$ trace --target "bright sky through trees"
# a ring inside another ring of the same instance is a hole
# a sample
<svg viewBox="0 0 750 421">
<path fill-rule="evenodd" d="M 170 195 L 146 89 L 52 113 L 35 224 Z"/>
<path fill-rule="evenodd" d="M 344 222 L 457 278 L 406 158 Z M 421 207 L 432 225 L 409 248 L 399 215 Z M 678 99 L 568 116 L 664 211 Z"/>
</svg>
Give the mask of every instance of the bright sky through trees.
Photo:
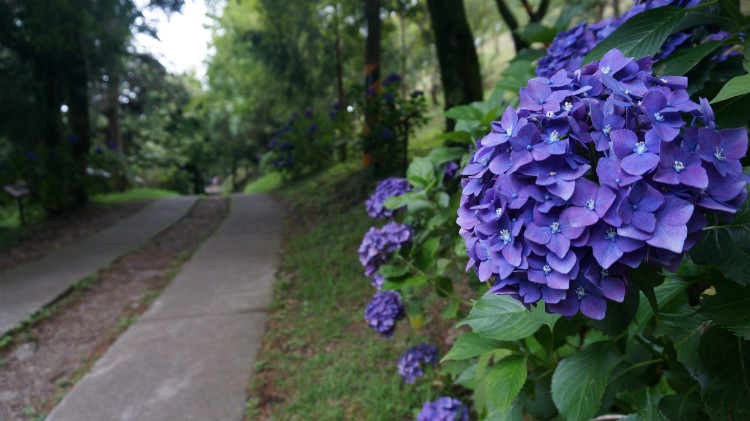
<svg viewBox="0 0 750 421">
<path fill-rule="evenodd" d="M 144 5 L 148 3 L 148 0 L 136 0 L 136 4 L 143 12 L 144 17 L 157 29 L 159 40 L 155 39 L 146 34 L 136 34 L 134 43 L 139 50 L 151 52 L 166 68 L 170 73 L 182 73 L 195 68 L 197 78 L 204 78 L 206 71 L 206 65 L 205 61 L 208 54 L 208 44 L 211 39 L 211 31 L 205 26 L 211 24 L 211 19 L 207 15 L 207 7 L 204 0 L 186 0 L 181 13 L 176 13 L 168 16 L 161 10 L 154 10 L 144 9 Z"/>
</svg>

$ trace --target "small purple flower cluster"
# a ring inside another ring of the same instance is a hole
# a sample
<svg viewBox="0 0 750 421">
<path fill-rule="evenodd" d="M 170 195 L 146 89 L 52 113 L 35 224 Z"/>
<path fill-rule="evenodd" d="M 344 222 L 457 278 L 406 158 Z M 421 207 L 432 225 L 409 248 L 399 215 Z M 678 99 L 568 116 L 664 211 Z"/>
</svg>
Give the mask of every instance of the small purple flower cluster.
<svg viewBox="0 0 750 421">
<path fill-rule="evenodd" d="M 425 402 L 418 416 L 416 421 L 468 421 L 468 409 L 459 400 L 448 397 L 441 397 L 432 402 Z"/>
<path fill-rule="evenodd" d="M 365 276 L 372 276 L 385 261 L 390 253 L 400 248 L 405 243 L 411 240 L 412 236 L 412 231 L 409 226 L 391 221 L 381 228 L 371 227 L 368 232 L 364 235 L 362 242 L 358 250 L 360 263 L 365 267 Z"/>
<path fill-rule="evenodd" d="M 399 293 L 395 291 L 382 291 L 376 293 L 371 301 L 365 309 L 364 318 L 368 325 L 382 336 L 388 338 L 392 337 L 396 326 L 396 322 L 405 316 L 405 309 Z"/>
<path fill-rule="evenodd" d="M 405 383 L 412 384 L 416 379 L 424 374 L 421 364 L 429 364 L 434 366 L 438 363 L 437 349 L 435 345 L 430 345 L 422 343 L 407 350 L 398 361 L 398 371 Z"/>
<path fill-rule="evenodd" d="M 748 139 L 745 129 L 716 129 L 713 112 L 705 98 L 693 103 L 686 92 L 687 77 L 652 77 L 650 56 L 637 60 L 624 57 L 619 50 L 611 50 L 599 61 L 587 65 L 573 73 L 563 70 L 530 80 L 526 88 L 521 89 L 519 110 L 508 107 L 499 122 L 492 122 L 492 131 L 477 143 L 477 150 L 463 172 L 461 204 L 457 221 L 470 258 L 466 269 L 474 268 L 481 282 L 496 276 L 491 292 L 511 295 L 530 306 L 543 298 L 548 311 L 571 317 L 579 311 L 594 319 L 603 319 L 606 311 L 606 299 L 622 302 L 630 287 L 628 267 L 636 268 L 644 261 L 674 271 L 683 256 L 700 238 L 709 212 L 735 213 L 747 194 L 744 188 L 746 182 L 739 159 L 747 152 Z M 682 114 L 692 115 L 692 124 L 687 128 Z"/>
<path fill-rule="evenodd" d="M 387 198 L 391 196 L 398 196 L 411 190 L 411 185 L 407 180 L 402 178 L 390 177 L 379 182 L 372 196 L 365 201 L 368 215 L 373 218 L 380 219 L 384 219 L 392 217 L 396 210 L 390 210 L 382 207 Z"/>
</svg>

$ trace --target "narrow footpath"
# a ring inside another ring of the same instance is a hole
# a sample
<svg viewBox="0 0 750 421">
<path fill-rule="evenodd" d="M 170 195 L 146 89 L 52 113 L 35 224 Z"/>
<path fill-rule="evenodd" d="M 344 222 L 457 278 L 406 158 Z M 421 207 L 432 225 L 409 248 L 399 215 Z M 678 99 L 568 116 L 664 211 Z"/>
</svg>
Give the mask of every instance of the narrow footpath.
<svg viewBox="0 0 750 421">
<path fill-rule="evenodd" d="M 115 420 L 242 420 L 246 397 L 246 388 L 264 331 L 281 241 L 281 214 L 267 195 L 233 195 L 230 214 L 212 236 L 208 238 L 153 304 L 110 348 L 47 417 L 48 421 Z"/>
<path fill-rule="evenodd" d="M 0 336 L 13 328 L 47 304 L 53 301 L 72 286 L 76 282 L 95 272 L 128 251 L 141 245 L 167 228 L 184 215 L 196 201 L 197 196 L 179 196 L 160 199 L 134 214 L 120 221 L 116 224 L 73 245 L 53 252 L 41 259 L 30 262 L 0 274 Z"/>
</svg>

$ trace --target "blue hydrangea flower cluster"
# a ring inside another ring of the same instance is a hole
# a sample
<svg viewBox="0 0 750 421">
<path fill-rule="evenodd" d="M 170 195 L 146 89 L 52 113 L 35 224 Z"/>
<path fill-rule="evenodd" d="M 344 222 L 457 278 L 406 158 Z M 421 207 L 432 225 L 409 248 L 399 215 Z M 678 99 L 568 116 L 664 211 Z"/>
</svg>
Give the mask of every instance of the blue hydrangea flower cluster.
<svg viewBox="0 0 750 421">
<path fill-rule="evenodd" d="M 391 177 L 378 182 L 375 191 L 371 197 L 365 201 L 368 215 L 373 218 L 380 219 L 384 219 L 392 217 L 397 210 L 386 209 L 383 205 L 386 199 L 390 196 L 398 196 L 411 190 L 411 185 L 407 180 L 402 178 Z"/>
<path fill-rule="evenodd" d="M 423 364 L 429 364 L 433 366 L 437 364 L 438 359 L 436 346 L 422 343 L 408 349 L 399 360 L 397 365 L 399 374 L 401 375 L 405 383 L 412 384 L 416 379 L 424 374 L 422 367 Z"/>
<path fill-rule="evenodd" d="M 365 276 L 372 276 L 385 261 L 390 253 L 398 249 L 404 244 L 410 241 L 412 237 L 412 230 L 409 226 L 391 221 L 381 228 L 371 227 L 364 236 L 361 244 L 358 250 L 360 263 L 365 267 Z"/>
<path fill-rule="evenodd" d="M 686 93 L 687 78 L 667 76 L 658 78 L 651 75 L 652 58 L 634 60 L 613 49 L 600 60 L 573 72 L 563 71 L 530 80 L 526 88 L 521 89 L 519 109 L 507 108 L 500 121 L 492 123 L 492 131 L 477 142 L 477 149 L 462 174 L 462 197 L 457 220 L 470 257 L 467 269 L 474 268 L 481 282 L 496 277 L 491 292 L 511 295 L 529 306 L 543 298 L 548 311 L 571 317 L 579 312 L 597 320 L 605 317 L 607 299 L 622 302 L 630 287 L 628 268 L 637 268 L 643 261 L 675 271 L 683 255 L 701 238 L 707 212 L 735 213 L 747 195 L 740 160 L 747 152 L 748 141 L 745 129 L 716 129 L 713 111 L 705 99 L 695 104 Z M 693 117 L 689 127 L 683 117 Z"/>
<path fill-rule="evenodd" d="M 698 4 L 700 0 L 650 0 L 642 2 L 638 2 L 629 10 L 621 16 L 606 19 L 596 23 L 588 23 L 584 21 L 569 30 L 558 33 L 551 44 L 547 49 L 547 55 L 539 60 L 535 71 L 538 76 L 546 76 L 549 71 L 555 72 L 559 70 L 574 71 L 580 67 L 585 56 L 599 43 L 606 38 L 623 23 L 632 17 L 646 10 L 665 6 L 690 7 Z M 662 59 L 668 57 L 678 47 L 690 42 L 690 32 L 682 32 L 672 35 L 666 40 L 656 58 Z"/>
<path fill-rule="evenodd" d="M 398 292 L 389 290 L 376 293 L 371 301 L 365 309 L 364 318 L 368 325 L 382 336 L 388 338 L 392 337 L 396 326 L 396 322 L 405 316 L 405 309 L 400 296 Z"/>
<path fill-rule="evenodd" d="M 427 402 L 426 401 L 417 417 L 417 421 L 468 421 L 468 409 L 459 400 L 448 397 L 441 397 L 432 402 Z"/>
</svg>

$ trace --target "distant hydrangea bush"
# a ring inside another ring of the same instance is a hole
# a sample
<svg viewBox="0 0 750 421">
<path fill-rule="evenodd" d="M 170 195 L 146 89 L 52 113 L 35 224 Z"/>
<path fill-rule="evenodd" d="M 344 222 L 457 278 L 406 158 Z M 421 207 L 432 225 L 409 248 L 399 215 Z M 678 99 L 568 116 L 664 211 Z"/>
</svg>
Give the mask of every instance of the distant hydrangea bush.
<svg viewBox="0 0 750 421">
<path fill-rule="evenodd" d="M 382 336 L 387 338 L 391 338 L 396 327 L 396 322 L 404 317 L 406 313 L 399 293 L 395 291 L 382 291 L 376 293 L 371 301 L 365 309 L 364 318 L 368 325 Z"/>
<path fill-rule="evenodd" d="M 492 131 L 480 140 L 469 164 L 463 169 L 462 194 L 457 221 L 469 255 L 467 270 L 473 268 L 482 282 L 495 277 L 491 293 L 511 295 L 528 306 L 543 298 L 548 311 L 571 317 L 579 312 L 593 319 L 604 319 L 608 300 L 622 302 L 630 287 L 629 268 L 636 268 L 644 262 L 674 271 L 684 255 L 702 236 L 709 212 L 735 213 L 747 195 L 740 160 L 746 153 L 748 141 L 745 129 L 717 129 L 709 101 L 692 102 L 686 91 L 688 80 L 684 77 L 652 77 L 650 57 L 634 60 L 613 49 L 601 59 L 573 72 L 562 70 L 529 80 L 528 87 L 521 89 L 519 109 L 507 107 L 500 121 L 492 123 Z"/>
<path fill-rule="evenodd" d="M 407 180 L 402 178 L 391 177 L 386 179 L 379 181 L 372 196 L 365 201 L 367 212 L 370 217 L 378 219 L 384 219 L 392 217 L 397 210 L 386 209 L 383 205 L 387 198 L 391 196 L 398 196 L 411 190 L 411 185 Z"/>
<path fill-rule="evenodd" d="M 405 383 L 412 384 L 418 378 L 425 374 L 422 367 L 425 363 L 434 366 L 438 363 L 437 349 L 435 345 L 422 343 L 408 349 L 401 357 L 398 361 L 398 371 Z"/>
<path fill-rule="evenodd" d="M 418 416 L 416 421 L 469 421 L 468 410 L 459 400 L 448 397 L 441 397 L 432 402 L 425 402 Z"/>
</svg>

